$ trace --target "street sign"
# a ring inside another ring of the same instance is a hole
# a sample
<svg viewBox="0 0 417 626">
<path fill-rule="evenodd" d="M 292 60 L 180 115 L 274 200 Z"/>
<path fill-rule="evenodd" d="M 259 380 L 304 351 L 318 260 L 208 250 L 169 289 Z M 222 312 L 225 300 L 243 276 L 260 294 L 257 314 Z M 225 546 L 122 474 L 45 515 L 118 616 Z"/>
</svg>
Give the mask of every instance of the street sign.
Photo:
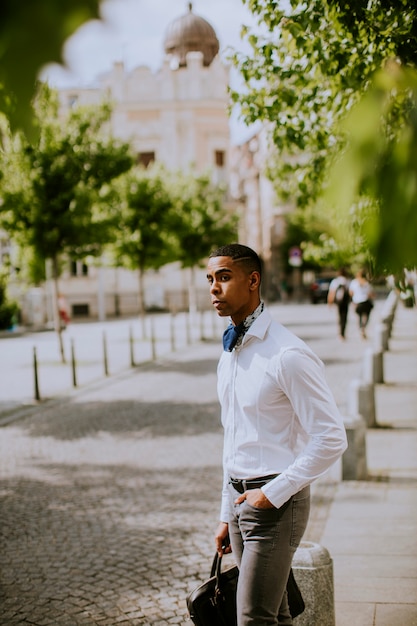
<svg viewBox="0 0 417 626">
<path fill-rule="evenodd" d="M 300 267 L 302 264 L 302 252 L 300 248 L 298 247 L 292 247 L 289 251 L 289 257 L 288 261 L 291 266 L 296 267 Z"/>
</svg>

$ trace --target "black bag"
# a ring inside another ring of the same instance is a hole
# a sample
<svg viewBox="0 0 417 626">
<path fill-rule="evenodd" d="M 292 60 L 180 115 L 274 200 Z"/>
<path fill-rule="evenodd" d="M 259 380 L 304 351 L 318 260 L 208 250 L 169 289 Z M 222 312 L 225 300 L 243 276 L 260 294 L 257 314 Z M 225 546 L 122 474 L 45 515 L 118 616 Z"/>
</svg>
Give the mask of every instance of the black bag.
<svg viewBox="0 0 417 626">
<path fill-rule="evenodd" d="M 237 622 L 236 609 L 236 593 L 238 577 L 238 569 L 236 565 L 221 572 L 221 557 L 216 553 L 213 560 L 209 579 L 198 587 L 187 596 L 187 608 L 191 619 L 196 626 L 236 626 Z M 294 619 L 305 610 L 305 604 L 291 568 L 287 584 L 288 603 L 291 615 Z"/>
<path fill-rule="evenodd" d="M 305 604 L 300 590 L 295 579 L 292 568 L 291 568 L 289 576 L 287 583 L 287 589 L 288 601 L 290 613 L 293 619 L 305 611 Z"/>
<path fill-rule="evenodd" d="M 238 576 L 238 569 L 236 565 L 221 572 L 221 560 L 216 551 L 211 568 L 210 578 L 187 596 L 187 608 L 191 619 L 196 626 L 236 626 L 237 622 L 236 609 L 236 592 Z"/>
<path fill-rule="evenodd" d="M 347 285 L 345 284 L 341 284 L 337 287 L 334 298 L 336 304 L 340 306 L 346 305 L 349 303 L 350 299 L 349 290 Z"/>
</svg>

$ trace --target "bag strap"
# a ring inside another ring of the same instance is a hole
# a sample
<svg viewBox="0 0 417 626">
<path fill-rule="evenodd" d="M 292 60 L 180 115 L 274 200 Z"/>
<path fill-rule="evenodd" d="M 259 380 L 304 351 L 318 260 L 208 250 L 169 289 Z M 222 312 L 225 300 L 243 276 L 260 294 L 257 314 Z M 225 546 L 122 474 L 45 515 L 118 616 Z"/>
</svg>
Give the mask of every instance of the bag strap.
<svg viewBox="0 0 417 626">
<path fill-rule="evenodd" d="M 222 557 L 216 552 L 214 556 L 211 568 L 210 576 L 211 578 L 215 576 L 216 580 L 215 591 L 216 595 L 221 593 L 221 573 Z"/>
<path fill-rule="evenodd" d="M 225 619 L 223 612 L 218 605 L 218 601 L 222 598 L 221 579 L 221 572 L 222 556 L 216 552 L 213 559 L 210 576 L 211 578 L 215 576 L 216 579 L 214 592 L 214 596 L 212 599 L 213 604 L 217 611 L 217 620 L 216 624 L 219 626 L 229 626 Z"/>
<path fill-rule="evenodd" d="M 221 556 L 220 558 L 217 552 L 215 552 L 211 567 L 210 576 L 211 577 L 217 575 L 217 570 L 219 566 L 219 561 L 221 566 Z"/>
</svg>

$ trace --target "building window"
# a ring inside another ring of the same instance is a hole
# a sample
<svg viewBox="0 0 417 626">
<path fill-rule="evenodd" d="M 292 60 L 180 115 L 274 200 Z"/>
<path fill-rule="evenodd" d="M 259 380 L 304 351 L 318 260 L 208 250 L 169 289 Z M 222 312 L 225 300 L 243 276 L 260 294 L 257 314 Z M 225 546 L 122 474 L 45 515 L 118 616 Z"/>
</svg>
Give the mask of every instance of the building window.
<svg viewBox="0 0 417 626">
<path fill-rule="evenodd" d="M 141 165 L 146 168 L 152 163 L 155 162 L 155 152 L 148 151 L 150 152 L 142 152 L 138 154 L 137 160 L 139 165 Z"/>
<path fill-rule="evenodd" d="M 73 304 L 71 308 L 72 318 L 78 317 L 89 317 L 90 314 L 89 309 L 89 304 L 85 303 L 81 304 Z"/>
<path fill-rule="evenodd" d="M 81 276 L 88 276 L 88 265 L 82 262 L 83 261 L 78 261 L 72 260 L 70 263 L 70 275 L 74 277 Z"/>
<path fill-rule="evenodd" d="M 216 150 L 215 153 L 215 163 L 216 167 L 224 167 L 225 165 L 225 152 L 221 150 Z"/>
</svg>

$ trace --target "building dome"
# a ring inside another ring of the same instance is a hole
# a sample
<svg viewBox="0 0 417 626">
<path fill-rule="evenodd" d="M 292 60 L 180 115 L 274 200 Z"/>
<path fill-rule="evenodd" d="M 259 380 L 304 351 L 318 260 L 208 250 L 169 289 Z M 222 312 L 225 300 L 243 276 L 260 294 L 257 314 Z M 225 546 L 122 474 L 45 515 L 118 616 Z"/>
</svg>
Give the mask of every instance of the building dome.
<svg viewBox="0 0 417 626">
<path fill-rule="evenodd" d="M 206 20 L 192 12 L 192 3 L 189 3 L 189 11 L 184 15 L 176 19 L 168 25 L 164 39 L 164 50 L 167 55 L 171 55 L 173 59 L 180 68 L 186 66 L 186 56 L 188 52 L 197 51 L 203 53 L 203 60 L 204 66 L 209 66 L 219 50 L 219 42 L 213 28 Z"/>
</svg>

